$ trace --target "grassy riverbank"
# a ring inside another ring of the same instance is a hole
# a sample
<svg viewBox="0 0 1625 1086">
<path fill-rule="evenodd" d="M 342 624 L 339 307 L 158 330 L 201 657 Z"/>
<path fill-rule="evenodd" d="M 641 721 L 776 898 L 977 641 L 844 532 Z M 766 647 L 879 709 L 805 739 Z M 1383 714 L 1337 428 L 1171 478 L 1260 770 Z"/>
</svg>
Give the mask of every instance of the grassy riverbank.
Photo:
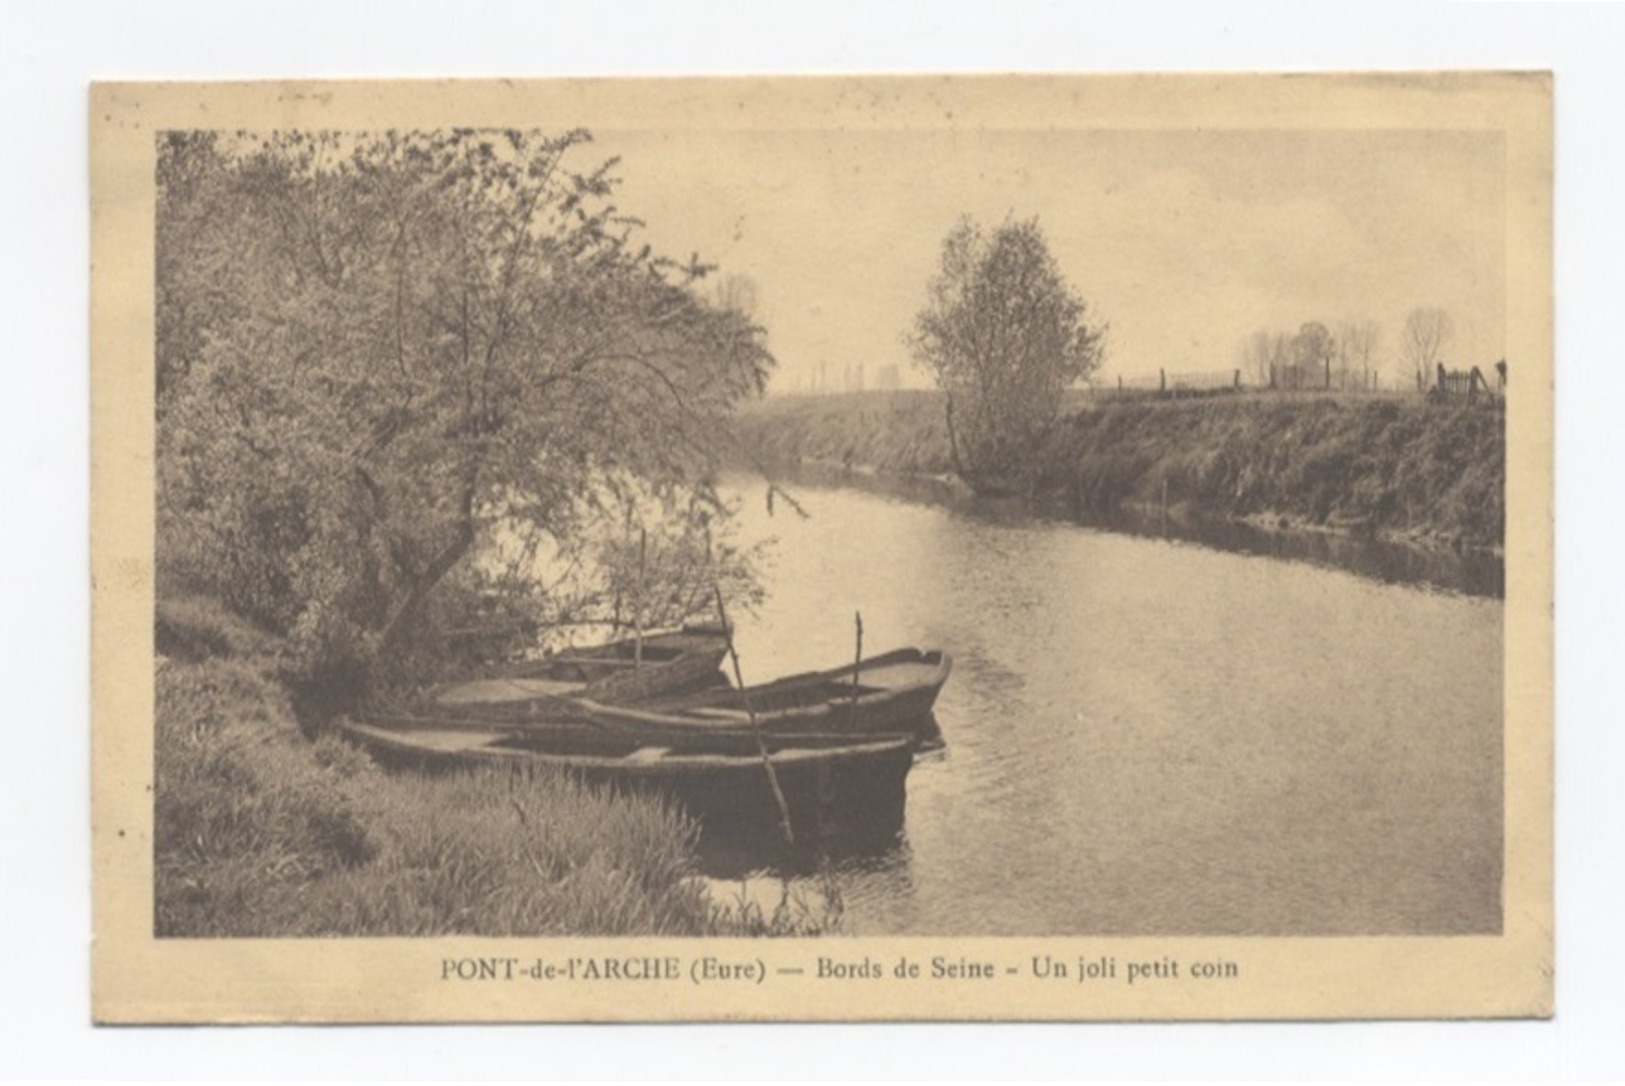
<svg viewBox="0 0 1625 1086">
<path fill-rule="evenodd" d="M 156 931 L 161 936 L 400 936 L 457 933 L 491 935 L 814 934 L 831 920 L 806 910 L 778 916 L 717 904 L 694 874 L 696 826 L 674 808 L 649 798 L 610 795 L 555 776 L 518 778 L 500 770 L 428 775 L 383 772 L 366 754 L 332 735 L 306 740 L 295 720 L 283 674 L 283 645 L 209 601 L 193 598 L 160 603 L 156 707 L 155 860 Z"/>
<path fill-rule="evenodd" d="M 1030 469 L 1034 496 L 1086 513 L 1104 513 L 1125 506 L 1173 507 L 1187 513 L 1289 527 L 1369 532 L 1389 537 L 1473 547 L 1499 547 L 1504 533 L 1504 413 L 1483 407 L 1427 406 L 1410 399 L 1240 396 L 1187 400 L 1072 405 Z M 886 474 L 945 474 L 952 471 L 941 397 L 932 391 L 770 399 L 740 420 L 744 447 L 765 463 L 821 462 Z"/>
</svg>

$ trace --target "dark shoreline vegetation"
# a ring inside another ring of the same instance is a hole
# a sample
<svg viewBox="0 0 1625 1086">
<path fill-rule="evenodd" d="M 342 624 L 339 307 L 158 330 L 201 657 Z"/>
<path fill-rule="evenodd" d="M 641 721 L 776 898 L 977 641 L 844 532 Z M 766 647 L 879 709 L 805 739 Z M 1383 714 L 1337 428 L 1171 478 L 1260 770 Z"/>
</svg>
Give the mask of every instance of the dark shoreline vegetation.
<svg viewBox="0 0 1625 1086">
<path fill-rule="evenodd" d="M 773 914 L 745 901 L 720 901 L 696 874 L 696 824 L 678 809 L 645 795 L 611 795 L 556 775 L 524 776 L 498 770 L 436 774 L 384 771 L 363 752 L 330 733 L 307 738 L 295 716 L 290 690 L 299 680 L 285 641 L 255 628 L 209 599 L 194 596 L 163 599 L 158 606 L 155 724 L 155 934 L 161 937 L 509 935 L 817 935 L 839 925 L 838 897 L 814 906 L 791 895 Z"/>
<path fill-rule="evenodd" d="M 1075 393 L 1023 479 L 1000 481 L 1041 508 L 1102 517 L 1120 510 L 1167 508 L 1172 514 L 1282 528 L 1361 534 L 1417 545 L 1500 552 L 1504 535 L 1505 412 L 1484 406 L 1428 405 L 1413 397 L 1244 395 L 1095 404 Z M 740 445 L 748 462 L 773 469 L 806 464 L 838 465 L 850 472 L 939 477 L 954 475 L 942 396 L 933 390 L 780 397 L 764 401 L 738 418 Z"/>
</svg>

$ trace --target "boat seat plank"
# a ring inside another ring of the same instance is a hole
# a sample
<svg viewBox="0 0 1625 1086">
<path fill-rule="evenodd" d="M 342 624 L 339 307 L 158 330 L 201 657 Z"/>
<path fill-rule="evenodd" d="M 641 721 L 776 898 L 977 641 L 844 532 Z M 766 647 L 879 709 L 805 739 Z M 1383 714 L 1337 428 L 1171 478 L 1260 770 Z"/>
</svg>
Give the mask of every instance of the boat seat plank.
<svg viewBox="0 0 1625 1086">
<path fill-rule="evenodd" d="M 696 706 L 686 710 L 687 715 L 720 720 L 732 721 L 749 722 L 751 716 L 745 711 L 716 706 Z"/>
<path fill-rule="evenodd" d="M 931 681 L 940 669 L 938 665 L 924 662 L 904 661 L 893 663 L 889 663 L 878 667 L 861 669 L 861 683 L 868 685 L 890 688 L 915 685 Z"/>
<path fill-rule="evenodd" d="M 484 732 L 447 730 L 441 731 L 422 729 L 408 732 L 412 746 L 449 753 L 476 749 L 493 743 L 504 737 L 504 733 L 499 731 Z M 384 733 L 385 738 L 391 738 L 388 733 Z"/>
<path fill-rule="evenodd" d="M 440 705 L 481 705 L 533 700 L 540 697 L 567 697 L 580 693 L 583 683 L 542 679 L 500 678 L 470 681 L 446 689 L 435 698 Z"/>
</svg>

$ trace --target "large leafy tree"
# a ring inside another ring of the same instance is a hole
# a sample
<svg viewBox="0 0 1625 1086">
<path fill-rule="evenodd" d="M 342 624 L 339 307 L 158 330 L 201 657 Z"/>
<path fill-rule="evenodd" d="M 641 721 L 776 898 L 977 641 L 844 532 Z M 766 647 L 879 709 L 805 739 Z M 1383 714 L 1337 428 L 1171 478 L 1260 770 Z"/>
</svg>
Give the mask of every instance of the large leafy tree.
<svg viewBox="0 0 1625 1086">
<path fill-rule="evenodd" d="M 914 355 L 944 390 L 953 455 L 960 474 L 975 485 L 1002 483 L 1025 474 L 1037 447 L 1058 415 L 1064 391 L 1097 368 L 1103 357 L 1104 326 L 1092 325 L 1086 303 L 1065 282 L 1035 220 L 1009 221 L 988 232 L 967 217 L 952 230 L 943 244 L 939 274 L 929 284 L 927 302 L 916 318 L 909 342 Z"/>
<path fill-rule="evenodd" d="M 698 285 L 707 268 L 655 255 L 613 203 L 614 162 L 582 171 L 571 166 L 588 134 L 446 129 L 436 132 L 223 134 L 187 132 L 160 135 L 157 222 L 157 339 L 160 557 L 321 653 L 384 656 L 422 632 L 437 585 L 480 568 L 468 558 L 496 540 L 573 562 L 588 545 L 581 528 L 605 509 L 621 509 L 634 484 L 657 508 L 687 510 L 677 534 L 697 561 L 710 558 L 710 519 L 723 512 L 708 484 L 727 416 L 741 399 L 760 393 L 772 364 L 761 334 L 742 310 L 707 300 Z"/>
</svg>

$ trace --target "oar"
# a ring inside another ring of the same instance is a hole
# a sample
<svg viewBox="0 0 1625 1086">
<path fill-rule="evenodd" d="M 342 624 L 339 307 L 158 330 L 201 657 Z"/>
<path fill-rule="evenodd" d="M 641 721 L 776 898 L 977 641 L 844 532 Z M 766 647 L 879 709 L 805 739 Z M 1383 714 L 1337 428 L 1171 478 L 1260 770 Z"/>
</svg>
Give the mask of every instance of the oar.
<svg viewBox="0 0 1625 1086">
<path fill-rule="evenodd" d="M 794 838 L 788 806 L 783 793 L 757 718 L 752 707 L 748 690 L 742 676 L 740 661 L 732 638 L 731 625 L 728 620 L 719 583 L 713 585 L 720 623 L 722 627 L 728 654 L 731 659 L 735 677 L 770 787 L 777 806 L 782 830 L 788 845 L 794 846 Z"/>
<path fill-rule="evenodd" d="M 857 725 L 857 717 L 856 704 L 858 696 L 861 673 L 862 656 L 863 624 L 860 611 L 856 611 L 855 615 L 856 633 L 856 651 L 852 683 L 852 689 L 849 702 L 849 719 L 854 730 Z"/>
</svg>

